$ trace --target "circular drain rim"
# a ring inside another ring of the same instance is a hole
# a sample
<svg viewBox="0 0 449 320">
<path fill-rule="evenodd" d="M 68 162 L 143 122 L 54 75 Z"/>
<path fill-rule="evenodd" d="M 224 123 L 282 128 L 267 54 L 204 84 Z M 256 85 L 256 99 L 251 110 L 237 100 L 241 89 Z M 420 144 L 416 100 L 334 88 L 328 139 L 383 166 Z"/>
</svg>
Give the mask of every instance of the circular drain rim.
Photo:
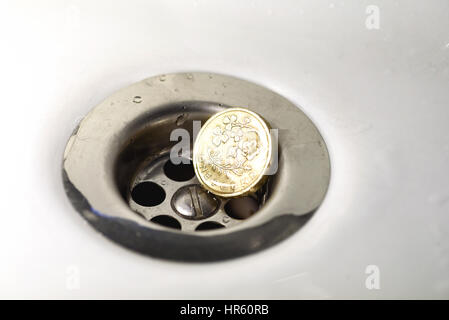
<svg viewBox="0 0 449 320">
<path fill-rule="evenodd" d="M 293 104 L 281 96 L 267 89 L 246 81 L 227 76 L 207 73 L 182 73 L 152 77 L 130 86 L 114 94 L 90 112 L 70 138 L 64 153 L 63 170 L 63 179 L 66 192 L 73 205 L 95 228 L 114 241 L 126 247 L 151 256 L 186 261 L 213 261 L 237 257 L 261 250 L 281 241 L 299 229 L 319 206 L 324 198 L 329 184 L 330 172 L 329 158 L 324 141 L 313 123 Z M 141 221 L 120 198 L 117 190 L 111 187 L 111 177 L 103 174 L 111 171 L 113 157 L 124 142 L 117 133 L 129 132 L 129 124 L 152 111 L 156 113 L 166 108 L 167 104 L 182 103 L 186 101 L 213 101 L 218 104 L 246 107 L 262 115 L 275 128 L 280 128 L 279 139 L 280 153 L 278 178 L 270 199 L 258 213 L 237 227 L 227 230 L 220 229 L 192 234 L 160 228 L 149 222 Z M 102 156 L 106 161 L 93 163 L 82 157 L 83 153 L 94 153 L 93 159 Z M 104 114 L 114 114 L 105 124 Z M 136 96 L 140 96 L 139 103 L 133 101 Z M 278 108 L 277 112 L 272 112 L 274 107 Z"/>
</svg>

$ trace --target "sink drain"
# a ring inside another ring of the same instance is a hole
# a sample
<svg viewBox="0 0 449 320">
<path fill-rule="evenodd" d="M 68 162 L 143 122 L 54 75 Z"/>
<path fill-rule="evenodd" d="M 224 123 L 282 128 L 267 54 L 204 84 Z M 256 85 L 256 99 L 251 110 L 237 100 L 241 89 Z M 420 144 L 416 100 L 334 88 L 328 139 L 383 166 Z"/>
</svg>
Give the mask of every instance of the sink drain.
<svg viewBox="0 0 449 320">
<path fill-rule="evenodd" d="M 239 79 L 222 75 L 202 73 L 164 75 L 147 79 L 113 94 L 89 113 L 69 139 L 64 155 L 63 178 L 66 192 L 73 205 L 95 228 L 114 241 L 136 251 L 156 257 L 188 261 L 211 261 L 241 256 L 270 246 L 289 236 L 303 225 L 324 199 L 329 180 L 329 158 L 323 139 L 311 121 L 296 107 L 284 98 L 267 89 Z M 190 149 L 194 149 L 195 123 L 205 121 L 213 115 L 230 107 L 245 107 L 261 115 L 275 128 L 279 129 L 279 150 L 278 169 L 258 191 L 238 198 L 222 198 L 203 189 L 195 175 L 191 161 L 174 164 L 170 159 L 170 152 L 177 141 L 173 141 L 171 134 L 175 130 L 184 130 L 190 138 Z"/>
<path fill-rule="evenodd" d="M 233 199 L 221 198 L 209 192 L 202 187 L 194 173 L 192 163 L 186 164 L 182 163 L 177 165 L 173 164 L 168 153 L 166 155 L 150 161 L 137 172 L 129 188 L 130 192 L 123 195 L 127 200 L 131 209 L 147 220 L 169 228 L 179 229 L 183 231 L 203 231 L 235 226 L 256 212 L 266 199 L 268 185 L 250 196 Z M 119 163 L 118 170 L 123 166 Z"/>
</svg>

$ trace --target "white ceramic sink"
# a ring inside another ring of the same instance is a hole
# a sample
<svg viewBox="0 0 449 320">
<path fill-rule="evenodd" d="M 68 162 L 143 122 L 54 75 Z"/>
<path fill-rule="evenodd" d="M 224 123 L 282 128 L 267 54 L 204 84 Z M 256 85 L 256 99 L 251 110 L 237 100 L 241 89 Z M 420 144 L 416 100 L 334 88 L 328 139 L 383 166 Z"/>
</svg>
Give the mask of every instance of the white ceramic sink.
<svg viewBox="0 0 449 320">
<path fill-rule="evenodd" d="M 2 116 L 0 139 L 2 149 L 0 249 L 0 298 L 234 298 L 294 299 L 303 298 L 449 298 L 449 18 L 449 3 L 445 1 L 235 1 L 129 1 L 105 1 L 11 1 L 0 5 Z M 323 135 L 329 149 L 332 171 L 330 187 L 324 203 L 305 227 L 278 245 L 254 255 L 218 263 L 190 264 L 154 259 L 131 252 L 102 237 L 77 214 L 65 196 L 61 179 L 61 162 L 64 146 L 76 124 L 90 109 L 116 90 L 149 76 L 179 71 L 207 71 L 232 75 L 266 86 L 294 102 L 313 120 Z M 366 287 L 370 264 L 379 272 L 379 289 Z M 371 23 L 377 9 L 379 20 L 378 29 Z"/>
</svg>

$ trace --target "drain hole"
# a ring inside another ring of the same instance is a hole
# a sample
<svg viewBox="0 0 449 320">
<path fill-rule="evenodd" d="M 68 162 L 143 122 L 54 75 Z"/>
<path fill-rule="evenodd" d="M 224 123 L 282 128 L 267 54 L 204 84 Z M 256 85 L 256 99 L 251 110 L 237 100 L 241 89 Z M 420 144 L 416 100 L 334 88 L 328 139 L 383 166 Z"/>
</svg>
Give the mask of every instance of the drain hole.
<svg viewBox="0 0 449 320">
<path fill-rule="evenodd" d="M 169 228 L 178 229 L 180 230 L 181 228 L 181 224 L 174 218 L 170 216 L 164 215 L 159 215 L 161 216 L 157 216 L 151 219 L 151 221 L 155 223 Z"/>
<path fill-rule="evenodd" d="M 163 202 L 166 196 L 164 189 L 157 184 L 152 182 L 142 182 L 134 187 L 131 193 L 132 199 L 138 204 L 142 206 L 151 207 L 156 206 Z"/>
<path fill-rule="evenodd" d="M 211 230 L 223 228 L 225 227 L 219 223 L 210 221 L 200 224 L 196 229 L 196 231 L 200 231 Z"/>
<path fill-rule="evenodd" d="M 164 168 L 164 172 L 169 179 L 176 181 L 187 181 L 193 178 L 195 174 L 193 166 L 191 162 L 188 164 L 183 164 L 183 163 L 176 165 L 171 162 L 171 160 L 169 160 L 165 163 Z"/>
<path fill-rule="evenodd" d="M 225 212 L 231 217 L 235 219 L 239 219 L 239 220 L 248 218 L 252 215 L 257 211 L 259 207 L 258 202 L 254 199 L 250 197 L 244 197 L 240 198 L 235 198 L 228 201 L 224 207 Z"/>
</svg>

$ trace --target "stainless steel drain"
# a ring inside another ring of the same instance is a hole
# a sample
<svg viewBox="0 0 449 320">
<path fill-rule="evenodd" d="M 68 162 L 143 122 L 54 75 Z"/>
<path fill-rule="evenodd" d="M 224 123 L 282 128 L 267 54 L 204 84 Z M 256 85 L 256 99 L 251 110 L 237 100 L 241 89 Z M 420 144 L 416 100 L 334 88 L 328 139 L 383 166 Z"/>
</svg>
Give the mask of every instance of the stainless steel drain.
<svg viewBox="0 0 449 320">
<path fill-rule="evenodd" d="M 147 220 L 169 228 L 181 229 L 183 231 L 203 231 L 235 226 L 251 216 L 265 202 L 267 191 L 267 185 L 257 193 L 239 200 L 251 202 L 253 209 L 251 214 L 245 214 L 245 207 L 243 203 L 235 208 L 231 208 L 232 203 L 231 199 L 221 198 L 205 190 L 199 183 L 194 173 L 192 164 L 180 164 L 176 165 L 171 162 L 169 155 L 165 155 L 149 162 L 148 164 L 141 168 L 131 184 L 130 191 L 126 197 L 132 210 L 140 214 Z M 175 220 L 179 223 L 171 223 Z"/>
<path fill-rule="evenodd" d="M 246 81 L 222 75 L 203 73 L 161 75 L 147 79 L 122 90 L 108 98 L 89 113 L 70 138 L 64 154 L 63 177 L 66 191 L 75 208 L 98 230 L 111 239 L 129 248 L 152 256 L 187 261 L 209 261 L 236 257 L 260 250 L 281 241 L 300 228 L 318 207 L 325 195 L 329 181 L 330 168 L 328 154 L 323 139 L 311 121 L 294 105 L 274 92 Z M 245 107 L 258 113 L 279 131 L 279 169 L 258 192 L 241 198 L 224 199 L 207 192 L 198 183 L 191 164 L 173 165 L 168 154 L 175 143 L 169 139 L 174 129 L 184 129 L 193 137 L 195 121 L 205 122 L 210 116 L 229 107 Z"/>
</svg>

